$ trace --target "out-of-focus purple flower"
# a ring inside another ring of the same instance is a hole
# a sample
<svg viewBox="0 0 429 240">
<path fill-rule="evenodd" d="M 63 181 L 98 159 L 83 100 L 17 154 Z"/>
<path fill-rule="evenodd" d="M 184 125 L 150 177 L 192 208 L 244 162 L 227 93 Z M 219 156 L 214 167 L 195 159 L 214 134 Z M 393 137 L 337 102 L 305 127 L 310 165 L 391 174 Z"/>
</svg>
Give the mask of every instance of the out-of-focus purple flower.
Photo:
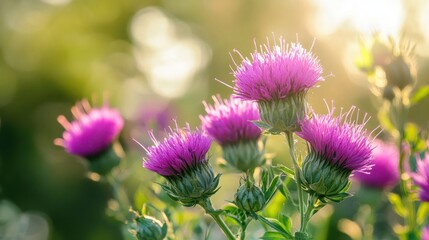
<svg viewBox="0 0 429 240">
<path fill-rule="evenodd" d="M 353 116 L 357 108 L 353 107 L 347 112 L 341 112 L 337 118 L 333 116 L 335 108 L 332 107 L 326 115 L 321 115 L 313 113 L 311 118 L 305 119 L 301 122 L 301 131 L 296 134 L 311 144 L 311 151 L 328 161 L 333 166 L 353 172 L 368 172 L 372 166 L 372 148 L 372 140 L 368 137 L 365 125 L 369 118 L 365 115 L 361 123 L 357 123 Z"/>
<path fill-rule="evenodd" d="M 267 101 L 283 99 L 291 95 L 307 90 L 323 79 L 321 76 L 323 70 L 318 60 L 311 52 L 304 49 L 300 43 L 295 43 L 287 44 L 285 40 L 281 36 L 278 42 L 274 41 L 274 46 L 271 46 L 269 42 L 256 49 L 251 55 L 250 59 L 242 57 L 242 62 L 234 72 L 235 82 L 234 92 L 239 97 L 245 100 L 262 101 Z"/>
<path fill-rule="evenodd" d="M 235 79 L 234 94 L 239 98 L 246 100 L 257 101 L 259 108 L 261 121 L 257 124 L 268 132 L 274 134 L 285 132 L 294 132 L 299 130 L 299 120 L 303 119 L 306 115 L 306 104 L 305 97 L 308 90 L 324 79 L 321 75 L 323 70 L 318 60 L 311 52 L 304 49 L 300 43 L 295 43 L 287 44 L 281 36 L 277 43 L 274 39 L 274 47 L 268 42 L 256 49 L 251 55 L 250 59 L 242 57 L 242 61 L 240 65 L 236 65 L 237 69 L 233 72 Z"/>
<path fill-rule="evenodd" d="M 210 147 L 212 141 L 210 137 L 200 130 L 191 131 L 189 125 L 181 129 L 176 124 L 176 129 L 171 129 L 167 137 L 160 143 L 151 132 L 150 137 L 155 144 L 147 149 L 147 156 L 144 160 L 144 167 L 165 177 L 181 175 L 188 170 L 196 167 L 201 164 L 205 164 L 208 162 L 206 155 Z"/>
<path fill-rule="evenodd" d="M 395 145 L 384 142 L 380 140 L 375 140 L 374 143 L 373 157 L 374 155 L 373 166 L 369 173 L 356 172 L 356 174 L 352 177 L 362 184 L 369 187 L 382 189 L 391 187 L 397 184 L 399 179 L 399 172 L 398 168 L 399 160 L 399 155 L 398 150 Z"/>
<path fill-rule="evenodd" d="M 313 113 L 312 117 L 301 121 L 301 131 L 296 134 L 306 140 L 310 146 L 310 151 L 303 162 L 302 173 L 302 182 L 305 190 L 311 193 L 316 193 L 320 198 L 339 202 L 349 195 L 347 192 L 350 183 L 349 178 L 352 172 L 368 172 L 372 166 L 372 151 L 373 147 L 372 142 L 364 128 L 369 118 L 365 115 L 361 123 L 354 119 L 354 113 L 356 108 L 352 107 L 348 112 L 341 112 L 337 118 L 333 116 L 334 110 L 333 106 L 326 115 L 320 115 Z"/>
<path fill-rule="evenodd" d="M 252 121 L 259 120 L 259 114 L 257 104 L 253 102 L 239 100 L 241 99 L 232 98 L 228 100 L 222 100 L 219 96 L 217 97 L 213 96 L 214 106 L 213 106 L 203 101 L 207 115 L 203 116 L 200 116 L 202 123 L 202 128 L 220 144 L 225 145 L 238 143 L 240 141 L 253 141 L 258 139 L 261 135 L 261 131 Z"/>
<path fill-rule="evenodd" d="M 115 109 L 111 108 L 106 104 L 99 108 L 92 108 L 87 100 L 85 99 L 70 108 L 75 120 L 70 123 L 64 115 L 58 116 L 58 121 L 65 129 L 62 138 L 55 139 L 54 143 L 59 146 L 63 146 L 68 153 L 85 157 L 91 157 L 100 153 L 107 149 L 113 142 L 117 138 L 123 127 L 124 122 L 120 113 Z"/>
<path fill-rule="evenodd" d="M 411 173 L 411 176 L 414 181 L 420 188 L 419 196 L 420 200 L 425 202 L 429 202 L 429 154 L 426 154 L 424 159 L 417 159 L 417 172 L 415 173 Z"/>
<path fill-rule="evenodd" d="M 422 229 L 421 238 L 423 240 L 429 240 L 429 226 L 427 226 Z"/>
<path fill-rule="evenodd" d="M 137 123 L 144 129 L 150 129 L 155 128 L 161 130 L 163 130 L 167 128 L 171 122 L 173 114 L 173 110 L 170 106 L 166 106 L 166 104 L 159 101 L 159 102 L 156 101 L 150 102 L 146 103 L 138 113 L 137 118 Z"/>
</svg>

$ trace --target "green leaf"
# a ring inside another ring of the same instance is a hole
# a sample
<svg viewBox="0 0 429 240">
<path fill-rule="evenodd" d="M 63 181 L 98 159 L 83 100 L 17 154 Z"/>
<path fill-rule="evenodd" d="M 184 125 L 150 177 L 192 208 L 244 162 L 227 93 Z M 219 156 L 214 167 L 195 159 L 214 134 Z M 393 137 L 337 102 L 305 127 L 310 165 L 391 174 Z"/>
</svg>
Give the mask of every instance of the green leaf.
<svg viewBox="0 0 429 240">
<path fill-rule="evenodd" d="M 428 215 L 429 217 L 429 203 L 427 202 L 422 202 L 419 207 L 417 213 L 417 223 L 420 225 L 422 225 L 425 221 L 427 217 Z"/>
<path fill-rule="evenodd" d="M 260 215 L 257 215 L 259 221 L 260 221 L 266 224 L 281 234 L 288 239 L 293 239 L 293 237 L 291 233 L 281 222 L 276 219 L 272 218 L 266 218 Z"/>
<path fill-rule="evenodd" d="M 294 170 L 284 165 L 280 165 L 282 164 L 275 166 L 274 168 L 279 170 L 284 173 L 288 176 L 294 179 L 295 174 Z"/>
<path fill-rule="evenodd" d="M 390 203 L 392 204 L 393 208 L 395 211 L 399 216 L 404 217 L 406 214 L 406 210 L 402 203 L 400 196 L 394 193 L 388 193 L 388 198 Z"/>
<path fill-rule="evenodd" d="M 389 115 L 389 111 L 386 107 L 382 107 L 379 111 L 377 115 L 379 121 L 384 130 L 388 131 L 389 133 L 393 133 L 397 131 L 395 126 L 390 119 Z"/>
<path fill-rule="evenodd" d="M 279 186 L 280 181 L 279 180 L 279 176 L 276 176 L 271 182 L 271 183 L 268 188 L 264 193 L 265 197 L 265 203 L 268 203 L 274 195 Z"/>
<path fill-rule="evenodd" d="M 411 97 L 410 101 L 413 106 L 422 100 L 429 96 L 429 86 L 423 86 L 419 88 L 415 94 Z"/>
<path fill-rule="evenodd" d="M 291 218 L 286 215 L 287 214 L 281 213 L 279 217 L 279 220 L 284 226 L 288 231 L 289 232 L 293 231 L 292 230 L 292 222 Z"/>
<path fill-rule="evenodd" d="M 369 48 L 364 45 L 364 43 L 360 43 L 359 55 L 356 57 L 355 62 L 354 60 L 356 66 L 362 71 L 368 74 L 372 73 L 374 69 L 373 59 L 372 54 Z"/>
<path fill-rule="evenodd" d="M 277 232 L 274 232 L 268 231 L 264 233 L 264 235 L 259 239 L 266 240 L 281 240 L 290 239 L 292 238 L 287 238 L 285 237 L 281 234 Z"/>
</svg>

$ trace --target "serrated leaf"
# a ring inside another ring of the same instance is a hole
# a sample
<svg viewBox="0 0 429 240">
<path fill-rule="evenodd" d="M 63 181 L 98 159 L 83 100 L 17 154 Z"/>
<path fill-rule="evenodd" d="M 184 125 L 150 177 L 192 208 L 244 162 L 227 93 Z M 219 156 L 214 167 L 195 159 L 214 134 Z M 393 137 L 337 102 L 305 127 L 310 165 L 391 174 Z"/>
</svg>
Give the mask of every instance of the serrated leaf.
<svg viewBox="0 0 429 240">
<path fill-rule="evenodd" d="M 414 93 L 410 100 L 411 104 L 414 105 L 421 101 L 422 100 L 429 96 L 429 86 L 423 86 L 419 88 L 416 93 Z"/>
<path fill-rule="evenodd" d="M 398 215 L 402 217 L 404 217 L 406 214 L 406 210 L 403 205 L 401 200 L 400 196 L 394 193 L 388 193 L 388 197 L 389 201 L 393 207 L 393 208 Z"/>
</svg>

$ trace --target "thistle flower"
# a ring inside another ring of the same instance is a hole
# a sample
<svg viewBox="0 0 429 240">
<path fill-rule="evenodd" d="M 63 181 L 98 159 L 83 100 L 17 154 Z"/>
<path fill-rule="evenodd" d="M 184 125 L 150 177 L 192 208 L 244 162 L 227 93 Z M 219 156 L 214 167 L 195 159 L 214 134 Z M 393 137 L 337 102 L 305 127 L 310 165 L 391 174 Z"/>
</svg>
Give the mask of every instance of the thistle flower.
<svg viewBox="0 0 429 240">
<path fill-rule="evenodd" d="M 288 45 L 282 37 L 277 45 L 276 40 L 273 47 L 268 43 L 255 50 L 250 59 L 242 57 L 242 64 L 233 72 L 235 79 L 234 94 L 244 100 L 256 101 L 258 103 L 262 122 L 260 125 L 272 133 L 288 131 L 294 131 L 298 129 L 297 121 L 305 116 L 305 97 L 307 90 L 324 79 L 321 77 L 322 69 L 317 58 L 309 51 L 303 48 L 300 43 L 292 43 Z"/>
<path fill-rule="evenodd" d="M 220 175 L 215 176 L 206 156 L 211 144 L 211 138 L 199 130 L 191 131 L 189 125 L 181 129 L 176 125 L 176 129 L 171 129 L 167 137 L 161 142 L 157 141 L 151 132 L 150 136 L 155 145 L 145 149 L 147 153 L 147 157 L 144 160 L 143 166 L 149 170 L 157 173 L 167 179 L 168 185 L 161 185 L 172 199 L 180 202 L 185 206 L 193 206 L 209 197 L 217 191 Z"/>
<path fill-rule="evenodd" d="M 259 113 L 256 103 L 248 101 L 244 101 L 234 98 L 227 100 L 223 100 L 219 97 L 213 96 L 214 107 L 203 101 L 207 115 L 205 116 L 200 116 L 202 123 L 202 128 L 218 142 L 222 146 L 224 159 L 232 166 L 242 171 L 253 169 L 263 163 L 263 149 L 258 148 L 258 142 L 262 132 L 252 121 L 259 120 Z"/>
<path fill-rule="evenodd" d="M 424 240 L 429 240 L 429 226 L 425 226 L 427 227 L 423 228 L 421 235 L 421 239 Z"/>
<path fill-rule="evenodd" d="M 391 187 L 397 184 L 399 177 L 398 164 L 399 154 L 397 149 L 395 145 L 382 142 L 381 140 L 375 140 L 373 154 L 374 158 L 373 162 L 373 166 L 369 173 L 369 174 L 358 172 L 354 175 L 354 179 L 366 186 L 374 188 L 382 189 Z"/>
<path fill-rule="evenodd" d="M 424 159 L 417 159 L 417 172 L 415 173 L 411 173 L 411 176 L 414 181 L 420 188 L 419 196 L 420 200 L 425 202 L 429 202 L 429 155 L 427 154 L 426 154 Z"/>
<path fill-rule="evenodd" d="M 101 108 L 92 108 L 87 100 L 85 99 L 71 108 L 71 112 L 76 119 L 70 123 L 63 115 L 58 116 L 58 121 L 66 130 L 63 134 L 63 138 L 55 139 L 54 143 L 59 146 L 63 146 L 68 153 L 85 157 L 96 155 L 106 149 L 118 136 L 124 124 L 123 119 L 120 114 L 116 109 L 109 108 L 108 104 L 104 104 Z"/>
<path fill-rule="evenodd" d="M 368 172 L 372 166 L 372 140 L 369 139 L 364 128 L 369 118 L 365 115 L 361 123 L 357 123 L 353 118 L 356 107 L 352 107 L 348 112 L 341 112 L 340 116 L 336 117 L 333 116 L 334 109 L 332 106 L 327 115 L 320 115 L 313 113 L 312 118 L 301 120 L 301 131 L 296 134 L 306 140 L 310 145 L 309 153 L 303 162 L 302 177 L 302 182 L 306 191 L 317 194 L 322 200 L 325 198 L 334 201 L 340 201 L 349 195 L 346 192 L 350 183 L 348 179 L 351 173 L 364 172 Z"/>
</svg>

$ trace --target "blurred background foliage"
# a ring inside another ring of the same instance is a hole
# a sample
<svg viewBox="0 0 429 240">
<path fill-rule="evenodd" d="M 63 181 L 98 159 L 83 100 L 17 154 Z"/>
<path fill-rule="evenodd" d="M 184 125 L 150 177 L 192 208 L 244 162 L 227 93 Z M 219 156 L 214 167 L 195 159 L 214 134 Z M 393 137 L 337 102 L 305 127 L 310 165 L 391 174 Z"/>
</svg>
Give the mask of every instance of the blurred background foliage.
<svg viewBox="0 0 429 240">
<path fill-rule="evenodd" d="M 422 0 L 355 0 L 351 1 L 329 0 L 216 0 L 150 1 L 146 0 L 0 0 L 0 201 L 0 236 L 17 224 L 24 232 L 20 239 L 53 239 L 57 240 L 94 239 L 121 239 L 120 228 L 113 219 L 105 215 L 111 193 L 107 185 L 90 180 L 85 176 L 86 166 L 83 160 L 67 155 L 62 148 L 53 145 L 53 139 L 61 136 L 63 130 L 55 119 L 61 113 L 71 118 L 70 107 L 77 101 L 87 96 L 100 105 L 102 96 L 107 93 L 112 105 L 123 113 L 127 123 L 121 139 L 129 153 L 124 163 L 129 175 L 127 182 L 130 196 L 134 198 L 136 209 L 145 201 L 157 202 L 148 187 L 155 177 L 141 167 L 142 150 L 130 139 L 134 138 L 148 145 L 147 130 L 154 128 L 162 130 L 176 117 L 181 124 L 188 122 L 193 126 L 200 125 L 199 114 L 203 113 L 202 100 L 210 101 L 214 93 L 226 98 L 233 92 L 230 88 L 217 82 L 215 78 L 232 85 L 234 63 L 229 53 L 238 62 L 242 59 L 231 50 L 237 49 L 246 57 L 260 43 L 281 35 L 289 41 L 300 41 L 320 58 L 326 80 L 309 94 L 309 103 L 319 112 L 327 111 L 322 100 L 334 101 L 336 106 L 348 108 L 353 104 L 374 116 L 377 111 L 365 76 L 354 65 L 359 49 L 359 41 L 370 37 L 375 32 L 405 39 L 416 44 L 414 60 L 417 68 L 418 85 L 429 84 L 429 30 L 426 25 L 429 20 L 429 2 Z M 312 221 L 319 223 L 317 239 L 348 239 L 359 234 L 357 223 L 349 220 L 359 207 L 374 196 L 356 189 L 357 197 L 328 208 Z M 220 193 L 215 196 L 215 205 L 219 206 L 232 199 L 240 176 L 236 174 L 223 174 Z M 279 137 L 269 137 L 268 150 L 274 154 L 274 162 L 287 163 L 288 158 L 283 139 Z M 410 119 L 425 130 L 428 123 L 427 100 L 412 108 Z M 177 215 L 176 222 L 193 225 L 185 220 L 202 214 L 198 209 L 187 209 L 188 215 Z M 267 214 L 275 214 L 283 204 L 279 196 L 273 200 L 273 207 L 267 210 Z M 219 157 L 220 149 L 215 145 L 211 153 L 214 160 Z M 378 123 L 375 116 L 369 125 L 374 128 Z"/>
</svg>

